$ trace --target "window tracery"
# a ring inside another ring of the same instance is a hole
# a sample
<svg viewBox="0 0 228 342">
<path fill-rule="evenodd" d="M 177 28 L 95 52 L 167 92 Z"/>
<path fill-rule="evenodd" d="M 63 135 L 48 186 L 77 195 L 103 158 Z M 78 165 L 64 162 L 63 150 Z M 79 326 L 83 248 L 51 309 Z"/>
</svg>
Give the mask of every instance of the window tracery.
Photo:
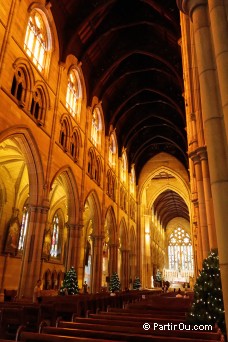
<svg viewBox="0 0 228 342">
<path fill-rule="evenodd" d="M 174 230 L 174 231 L 170 236 L 168 246 L 169 268 L 170 269 L 181 271 L 183 269 L 188 270 L 192 270 L 193 268 L 193 256 L 191 239 L 188 233 L 183 229 L 179 227 Z"/>
<path fill-rule="evenodd" d="M 19 102 L 23 107 L 25 103 L 25 94 L 26 96 L 25 90 L 27 87 L 26 81 L 26 77 L 24 69 L 20 67 L 18 67 L 15 72 L 11 88 L 11 93 Z"/>
<path fill-rule="evenodd" d="M 25 206 L 23 210 L 22 220 L 20 232 L 18 247 L 19 252 L 20 251 L 24 249 L 26 233 L 27 233 L 28 221 L 29 214 L 28 210 L 29 209 Z"/>
<path fill-rule="evenodd" d="M 97 107 L 95 107 L 94 111 L 93 109 L 92 120 L 91 135 L 91 139 L 93 143 L 96 147 L 100 145 L 101 141 L 101 135 L 102 127 L 101 116 L 100 109 Z"/>
<path fill-rule="evenodd" d="M 33 94 L 30 111 L 31 115 L 41 124 L 43 124 L 44 114 L 45 104 L 43 90 L 42 92 L 41 88 L 37 88 L 33 93 Z"/>
<path fill-rule="evenodd" d="M 64 119 L 62 119 L 61 123 L 61 127 L 59 141 L 60 145 L 62 146 L 65 151 L 67 151 L 68 140 L 69 132 L 68 123 L 65 117 Z"/>
<path fill-rule="evenodd" d="M 115 138 L 113 133 L 112 132 L 109 138 L 109 154 L 108 159 L 109 157 L 109 163 L 112 168 L 114 168 L 116 163 L 115 162 L 116 156 L 116 152 L 117 148 L 116 147 L 116 143 Z"/>
<path fill-rule="evenodd" d="M 59 228 L 60 222 L 59 215 L 56 213 L 54 216 L 52 224 L 53 226 L 52 238 L 51 245 L 51 249 L 50 253 L 51 257 L 56 257 L 58 256 L 58 252 L 59 236 L 60 226 Z"/>
<path fill-rule="evenodd" d="M 121 170 L 121 178 L 122 182 L 126 182 L 127 178 L 127 160 L 126 151 L 123 151 L 122 155 Z"/>
<path fill-rule="evenodd" d="M 77 114 L 79 117 L 81 107 L 82 93 L 81 83 L 78 71 L 76 69 L 72 69 L 69 74 L 68 79 L 67 91 L 66 96 L 66 106 L 74 118 Z"/>
<path fill-rule="evenodd" d="M 31 59 L 36 66 L 39 71 L 41 72 L 44 70 L 46 59 L 48 47 L 48 39 L 47 28 L 44 21 L 43 16 L 39 10 L 33 10 L 30 15 L 28 22 L 25 38 L 24 44 L 24 48 L 27 54 Z"/>
</svg>

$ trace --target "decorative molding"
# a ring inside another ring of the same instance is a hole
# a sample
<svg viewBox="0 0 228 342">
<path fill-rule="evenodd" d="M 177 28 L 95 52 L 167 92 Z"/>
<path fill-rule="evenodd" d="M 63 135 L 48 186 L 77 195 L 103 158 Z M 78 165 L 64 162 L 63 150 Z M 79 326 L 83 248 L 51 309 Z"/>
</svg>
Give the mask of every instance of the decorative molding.
<svg viewBox="0 0 228 342">
<path fill-rule="evenodd" d="M 191 17 L 193 12 L 197 6 L 203 6 L 207 4 L 208 2 L 208 0 L 176 0 L 177 5 L 180 11 L 181 11 L 185 14 L 190 16 Z"/>
</svg>

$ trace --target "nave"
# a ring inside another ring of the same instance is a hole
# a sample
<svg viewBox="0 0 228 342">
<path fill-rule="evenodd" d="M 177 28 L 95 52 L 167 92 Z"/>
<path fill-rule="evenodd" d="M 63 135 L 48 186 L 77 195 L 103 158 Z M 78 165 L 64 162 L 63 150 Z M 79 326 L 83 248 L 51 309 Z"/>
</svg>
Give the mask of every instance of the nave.
<svg viewBox="0 0 228 342">
<path fill-rule="evenodd" d="M 160 342 L 171 341 L 195 342 L 224 341 L 224 337 L 221 333 L 220 329 L 206 325 L 193 326 L 188 324 L 186 320 L 186 316 L 192 301 L 193 292 L 189 291 L 187 298 L 177 298 L 175 292 L 162 293 L 158 290 L 156 291 L 132 291 L 128 293 L 120 293 L 113 297 L 99 294 L 95 295 L 75 296 L 68 296 L 56 299 L 46 299 L 44 304 L 37 306 L 33 306 L 33 314 L 31 303 L 9 303 L 5 305 L 1 305 L 1 328 L 0 332 L 1 342 L 11 341 L 38 342 L 103 342 L 108 341 L 112 342 L 117 341 L 153 341 Z M 17 323 L 15 315 L 16 310 L 18 312 Z M 24 312 L 24 322 L 22 318 Z"/>
</svg>

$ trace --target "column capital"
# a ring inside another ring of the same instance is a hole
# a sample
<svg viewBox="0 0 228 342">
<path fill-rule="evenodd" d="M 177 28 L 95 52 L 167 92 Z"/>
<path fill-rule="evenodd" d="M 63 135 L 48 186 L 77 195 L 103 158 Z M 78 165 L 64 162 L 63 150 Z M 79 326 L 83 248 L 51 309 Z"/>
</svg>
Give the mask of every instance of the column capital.
<svg viewBox="0 0 228 342">
<path fill-rule="evenodd" d="M 47 213 L 49 209 L 49 207 L 45 206 L 38 206 L 30 204 L 29 203 L 28 208 L 29 212 L 43 213 Z"/>
<path fill-rule="evenodd" d="M 66 224 L 65 224 L 68 229 L 71 230 L 82 230 L 83 226 L 82 224 L 74 224 L 66 222 Z"/>
<path fill-rule="evenodd" d="M 203 147 L 199 147 L 197 150 L 197 154 L 200 158 L 201 162 L 202 160 L 206 160 L 208 159 L 207 155 L 207 151 L 206 146 L 201 146 Z"/>
<path fill-rule="evenodd" d="M 198 155 L 196 150 L 193 151 L 189 153 L 189 158 L 193 161 L 194 165 L 198 164 L 200 163 L 200 159 L 199 155 Z"/>
<path fill-rule="evenodd" d="M 95 235 L 91 234 L 90 236 L 92 241 L 104 240 L 105 236 L 103 235 Z"/>
<path fill-rule="evenodd" d="M 188 15 L 191 17 L 193 12 L 194 11 L 196 7 L 206 5 L 208 2 L 208 0 L 176 0 L 177 5 L 179 9 L 179 10 Z"/>
<path fill-rule="evenodd" d="M 192 193 L 191 197 L 191 201 L 196 208 L 198 205 L 198 196 L 196 192 L 195 192 L 193 193 Z"/>
</svg>

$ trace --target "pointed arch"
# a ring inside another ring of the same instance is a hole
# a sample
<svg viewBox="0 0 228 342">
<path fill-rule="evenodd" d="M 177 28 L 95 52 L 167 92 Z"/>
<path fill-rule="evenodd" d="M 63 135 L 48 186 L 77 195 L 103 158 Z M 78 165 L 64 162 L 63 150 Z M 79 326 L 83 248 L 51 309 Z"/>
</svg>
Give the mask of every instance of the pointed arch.
<svg viewBox="0 0 228 342">
<path fill-rule="evenodd" d="M 15 99 L 20 107 L 28 109 L 29 107 L 31 97 L 31 93 L 30 93 L 33 88 L 35 81 L 34 74 L 30 64 L 26 59 L 22 58 L 17 58 L 13 64 L 14 73 L 12 81 L 11 92 L 12 95 Z"/>
<path fill-rule="evenodd" d="M 92 220 L 92 231 L 93 235 L 100 235 L 101 233 L 101 208 L 98 196 L 96 192 L 97 191 L 92 190 L 87 196 L 85 200 L 85 215 L 84 215 L 87 222 L 90 220 Z M 89 210 L 89 214 L 88 212 Z"/>
<path fill-rule="evenodd" d="M 78 221 L 79 217 L 79 196 L 77 184 L 72 170 L 70 167 L 66 166 L 60 169 L 53 177 L 51 183 L 51 189 L 53 185 L 53 184 L 56 179 L 61 179 L 62 184 L 66 190 L 67 195 L 68 217 L 68 223 L 70 224 L 74 224 Z"/>
<path fill-rule="evenodd" d="M 109 206 L 106 212 L 105 219 L 105 230 L 107 230 L 109 238 L 109 243 L 115 243 L 116 241 L 116 229 L 117 231 L 116 219 L 113 207 L 111 206 Z"/>
<path fill-rule="evenodd" d="M 14 127 L 7 129 L 0 133 L 0 143 L 7 139 L 13 139 L 18 145 L 21 150 L 26 163 L 28 169 L 29 185 L 29 204 L 36 205 L 42 205 L 42 199 L 44 183 L 44 176 L 43 167 L 42 163 L 39 149 L 34 137 L 31 132 L 27 127 L 23 126 L 14 126 Z"/>
<path fill-rule="evenodd" d="M 71 135 L 72 129 L 72 124 L 68 114 L 64 114 L 61 116 L 60 123 L 61 126 L 60 131 L 59 142 L 62 147 L 63 148 L 65 152 L 67 152 L 69 148 L 69 139 Z"/>
<path fill-rule="evenodd" d="M 129 247 L 128 231 L 126 223 L 125 218 L 122 218 L 120 222 L 119 229 L 119 233 L 120 245 L 121 249 L 128 249 Z"/>
<path fill-rule="evenodd" d="M 135 230 L 133 226 L 131 226 L 130 231 L 130 239 L 129 243 L 130 251 L 133 255 L 133 252 L 135 255 L 136 251 L 136 235 Z"/>
<path fill-rule="evenodd" d="M 48 19 L 47 15 L 48 11 L 44 12 L 44 8 L 32 6 L 30 6 L 28 13 L 29 14 L 27 24 L 26 32 L 24 42 L 24 49 L 26 53 L 31 60 L 39 71 L 45 74 L 47 74 L 49 67 L 51 57 L 51 53 L 53 46 L 53 40 Z"/>
</svg>

